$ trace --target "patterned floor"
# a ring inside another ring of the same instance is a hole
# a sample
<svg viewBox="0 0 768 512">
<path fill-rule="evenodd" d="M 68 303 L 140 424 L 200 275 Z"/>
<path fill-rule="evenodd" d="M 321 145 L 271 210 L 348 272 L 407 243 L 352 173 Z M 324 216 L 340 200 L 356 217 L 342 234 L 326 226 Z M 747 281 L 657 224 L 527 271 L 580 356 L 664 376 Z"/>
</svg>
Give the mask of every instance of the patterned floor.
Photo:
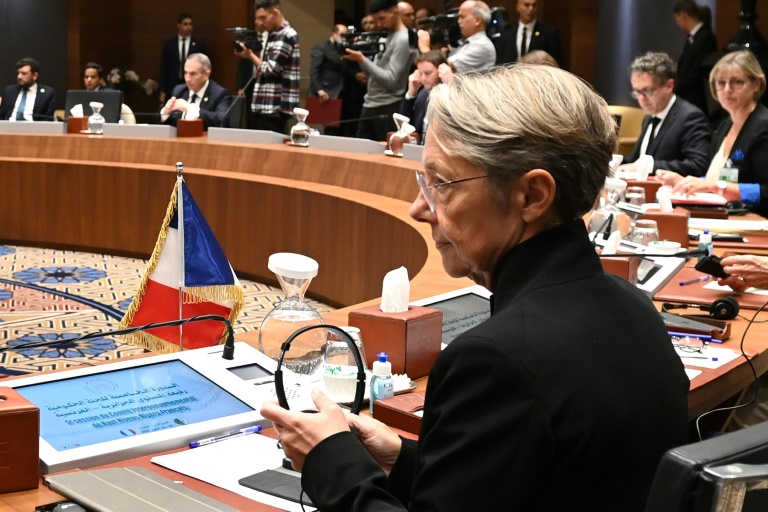
<svg viewBox="0 0 768 512">
<path fill-rule="evenodd" d="M 77 252 L 0 245 L 0 361 L 0 377 L 44 371 L 115 359 L 142 352 L 142 349 L 123 342 L 120 337 L 106 337 L 72 343 L 65 342 L 50 347 L 19 349 L 12 348 L 34 341 L 74 338 L 83 333 L 117 329 L 120 320 L 129 306 L 146 266 L 146 260 Z M 257 329 L 263 318 L 282 297 L 281 291 L 267 285 L 241 280 L 247 304 L 234 326 L 236 333 Z M 332 309 L 326 305 L 313 301 L 309 301 L 321 314 Z"/>
</svg>

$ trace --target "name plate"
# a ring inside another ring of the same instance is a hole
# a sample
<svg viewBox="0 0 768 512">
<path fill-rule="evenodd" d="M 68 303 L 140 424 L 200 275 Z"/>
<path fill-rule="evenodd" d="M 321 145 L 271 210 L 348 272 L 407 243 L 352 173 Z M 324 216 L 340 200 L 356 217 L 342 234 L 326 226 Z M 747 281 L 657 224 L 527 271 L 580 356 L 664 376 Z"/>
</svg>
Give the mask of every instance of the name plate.
<svg viewBox="0 0 768 512">
<path fill-rule="evenodd" d="M 286 135 L 272 131 L 211 127 L 208 131 L 208 139 L 213 141 L 234 142 L 268 144 L 283 144 Z"/>
<path fill-rule="evenodd" d="M 103 134 L 106 136 L 129 137 L 154 138 L 175 138 L 177 131 L 175 127 L 168 125 L 131 124 L 122 124 L 105 123 L 103 129 Z"/>
<path fill-rule="evenodd" d="M 402 152 L 403 152 L 403 158 L 406 159 L 413 160 L 421 162 L 424 146 L 415 144 L 404 144 Z"/>
<path fill-rule="evenodd" d="M 379 154 L 384 152 L 385 146 L 378 142 L 366 139 L 353 138 L 325 135 L 313 135 L 309 137 L 309 147 L 319 149 L 368 154 Z"/>
<path fill-rule="evenodd" d="M 66 133 L 66 123 L 54 121 L 37 121 L 33 122 L 21 121 L 0 121 L 0 133 L 23 134 L 62 134 Z"/>
</svg>

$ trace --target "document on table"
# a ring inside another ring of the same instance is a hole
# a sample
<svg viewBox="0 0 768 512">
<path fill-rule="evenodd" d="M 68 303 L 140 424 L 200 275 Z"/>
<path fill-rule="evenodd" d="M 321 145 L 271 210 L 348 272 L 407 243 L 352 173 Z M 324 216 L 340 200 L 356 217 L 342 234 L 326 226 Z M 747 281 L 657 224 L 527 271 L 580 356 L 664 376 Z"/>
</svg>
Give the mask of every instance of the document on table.
<svg viewBox="0 0 768 512">
<path fill-rule="evenodd" d="M 702 373 L 702 371 L 693 369 L 685 368 L 685 372 L 690 381 Z"/>
<path fill-rule="evenodd" d="M 284 454 L 283 450 L 277 448 L 276 440 L 259 434 L 254 434 L 234 438 L 196 448 L 154 457 L 150 461 L 172 470 L 198 479 L 256 501 L 291 512 L 301 512 L 301 505 L 296 503 L 254 490 L 239 484 L 240 479 L 265 470 L 281 467 Z M 307 511 L 316 509 L 305 505 Z"/>
<path fill-rule="evenodd" d="M 731 292 L 733 291 L 730 287 L 726 286 L 722 286 L 718 285 L 716 281 L 709 283 L 702 288 L 719 291 Z M 768 296 L 768 289 L 761 289 L 752 287 L 747 289 L 741 293 L 752 294 L 757 295 Z"/>
<path fill-rule="evenodd" d="M 707 348 L 703 349 L 703 353 L 695 352 L 687 352 L 677 349 L 676 350 L 682 361 L 686 365 L 712 369 L 716 369 L 732 361 L 741 356 L 741 353 L 727 348 L 713 347 L 711 343 Z"/>
</svg>

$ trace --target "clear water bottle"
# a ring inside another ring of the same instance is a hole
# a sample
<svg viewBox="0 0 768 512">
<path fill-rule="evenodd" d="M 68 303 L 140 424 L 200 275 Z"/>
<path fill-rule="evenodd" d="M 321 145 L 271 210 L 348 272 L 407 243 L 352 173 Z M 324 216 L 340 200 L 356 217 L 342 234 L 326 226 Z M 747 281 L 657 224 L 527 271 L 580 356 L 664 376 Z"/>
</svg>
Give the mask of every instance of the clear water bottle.
<svg viewBox="0 0 768 512">
<path fill-rule="evenodd" d="M 317 275 L 319 266 L 315 260 L 302 255 L 290 253 L 278 253 L 270 256 L 268 267 L 276 276 L 284 294 L 284 299 L 269 312 L 262 322 L 259 333 L 259 350 L 275 360 L 279 359 L 282 344 L 299 329 L 307 326 L 324 324 L 322 317 L 303 297 L 313 277 Z M 315 329 L 303 334 L 292 341 L 290 349 L 285 355 L 283 362 L 284 366 L 295 373 L 308 376 L 313 380 L 320 380 L 320 369 L 327 343 L 327 332 L 323 329 Z"/>
<path fill-rule="evenodd" d="M 101 109 L 103 108 L 103 104 L 99 102 L 90 102 L 89 104 L 93 111 L 92 115 L 89 116 L 88 121 L 88 128 L 91 133 L 95 133 L 99 134 L 103 133 L 103 128 L 105 120 L 101 113 Z"/>
<path fill-rule="evenodd" d="M 291 144 L 298 146 L 309 146 L 309 137 L 312 131 L 310 127 L 305 122 L 309 114 L 308 110 L 296 107 L 293 111 L 294 116 L 298 119 L 298 123 L 291 128 Z"/>
<path fill-rule="evenodd" d="M 392 115 L 398 130 L 392 134 L 388 142 L 389 146 L 389 156 L 403 157 L 403 146 L 407 143 L 415 143 L 416 139 L 411 135 L 415 132 L 415 128 L 409 123 L 410 119 L 402 114 L 396 113 Z"/>
<path fill-rule="evenodd" d="M 698 255 L 698 261 L 702 260 L 709 256 L 713 255 L 713 247 L 712 236 L 709 230 L 704 230 L 699 236 L 698 249 L 706 251 L 706 254 Z"/>
<path fill-rule="evenodd" d="M 373 376 L 370 383 L 369 410 L 373 416 L 373 401 L 394 396 L 394 382 L 391 369 L 391 364 L 388 360 L 388 354 L 384 352 L 377 354 L 377 359 L 373 364 Z"/>
</svg>

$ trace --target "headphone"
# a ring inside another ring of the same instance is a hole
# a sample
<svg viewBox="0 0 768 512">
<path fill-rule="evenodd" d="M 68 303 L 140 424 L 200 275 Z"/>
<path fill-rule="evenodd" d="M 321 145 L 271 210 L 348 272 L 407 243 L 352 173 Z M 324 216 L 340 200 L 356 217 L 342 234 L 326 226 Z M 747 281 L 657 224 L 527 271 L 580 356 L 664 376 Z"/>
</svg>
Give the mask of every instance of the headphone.
<svg viewBox="0 0 768 512">
<path fill-rule="evenodd" d="M 735 318 L 738 314 L 740 310 L 740 306 L 737 300 L 733 297 L 727 297 L 717 300 L 710 304 L 699 305 L 697 304 L 684 304 L 662 303 L 662 311 L 667 312 L 672 309 L 685 309 L 691 307 L 710 312 L 708 315 L 690 315 L 695 316 L 714 318 L 721 320 L 730 320 Z"/>
<path fill-rule="evenodd" d="M 357 366 L 357 376 L 355 396 L 351 411 L 354 414 L 359 414 L 364 399 L 366 378 L 364 365 L 358 348 L 354 340 L 350 337 L 348 333 L 336 326 L 322 324 L 303 327 L 294 332 L 281 346 L 281 352 L 278 361 L 277 368 L 274 374 L 275 384 L 275 389 L 279 404 L 285 409 L 289 411 L 289 407 L 286 397 L 283 380 L 282 366 L 285 354 L 289 351 L 292 341 L 303 333 L 314 329 L 323 328 L 335 333 L 341 337 L 346 343 L 353 355 Z"/>
</svg>

